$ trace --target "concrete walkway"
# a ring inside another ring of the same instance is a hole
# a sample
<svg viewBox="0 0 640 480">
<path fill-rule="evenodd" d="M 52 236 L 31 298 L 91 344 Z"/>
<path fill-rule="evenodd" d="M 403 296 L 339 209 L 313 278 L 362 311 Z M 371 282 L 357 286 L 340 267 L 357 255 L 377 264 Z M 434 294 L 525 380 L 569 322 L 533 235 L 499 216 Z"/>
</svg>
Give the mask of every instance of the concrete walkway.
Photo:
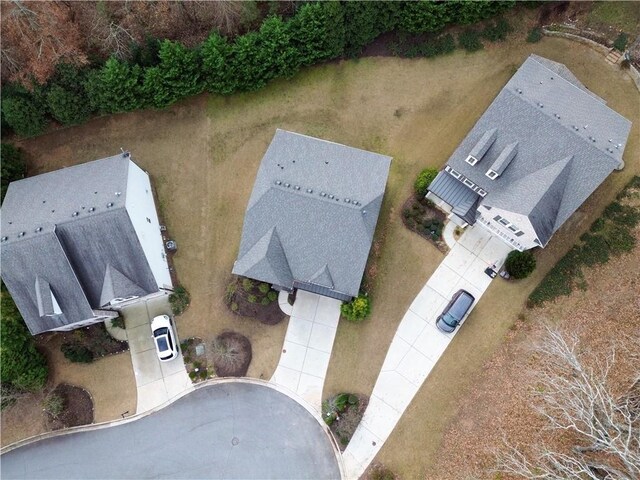
<svg viewBox="0 0 640 480">
<path fill-rule="evenodd" d="M 286 314 L 286 315 L 291 316 L 293 312 L 293 306 L 289 304 L 288 300 L 290 295 L 289 292 L 284 291 L 280 291 L 278 297 L 278 301 L 280 309 Z"/>
<path fill-rule="evenodd" d="M 340 315 L 340 301 L 298 289 L 288 326 L 280 359 L 271 381 L 295 393 L 306 401 L 319 412 L 321 411 L 322 391 Z"/>
<path fill-rule="evenodd" d="M 455 334 L 461 327 L 451 334 L 446 334 L 437 329 L 434 321 L 455 292 L 460 289 L 468 290 L 478 301 L 491 282 L 491 278 L 483 272 L 491 264 L 502 265 L 509 251 L 510 247 L 481 227 L 477 226 L 468 228 L 427 282 L 413 302 L 403 318 L 392 341 L 363 418 L 343 455 L 347 480 L 359 478 L 383 445 L 426 378 L 446 349 Z"/>
<path fill-rule="evenodd" d="M 162 297 L 126 307 L 122 311 L 125 321 L 126 329 L 137 389 L 137 406 L 136 413 L 142 413 L 164 403 L 182 393 L 193 389 L 193 385 L 187 374 L 181 352 L 177 358 L 169 362 L 160 362 L 157 356 L 150 326 L 151 319 L 157 315 L 171 312 L 167 297 Z"/>
<path fill-rule="evenodd" d="M 455 238 L 454 234 L 456 226 L 453 222 L 447 221 L 443 230 L 442 235 L 445 242 L 450 250 L 456 245 L 457 241 Z"/>
</svg>

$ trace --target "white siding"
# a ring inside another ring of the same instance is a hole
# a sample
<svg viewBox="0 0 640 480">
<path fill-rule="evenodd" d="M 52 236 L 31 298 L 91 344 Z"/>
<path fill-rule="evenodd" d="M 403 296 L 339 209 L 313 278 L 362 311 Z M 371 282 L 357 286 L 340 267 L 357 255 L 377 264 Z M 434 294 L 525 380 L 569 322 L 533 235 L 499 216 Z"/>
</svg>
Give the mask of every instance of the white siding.
<svg viewBox="0 0 640 480">
<path fill-rule="evenodd" d="M 173 288 L 161 234 L 160 227 L 150 182 L 148 174 L 130 161 L 128 171 L 128 177 L 126 197 L 126 208 L 153 274 L 159 288 Z"/>
<path fill-rule="evenodd" d="M 535 241 L 537 236 L 527 216 L 493 207 L 489 211 L 485 205 L 481 205 L 478 210 L 479 215 L 478 222 L 496 234 L 506 242 L 521 251 L 530 249 L 539 246 Z M 494 219 L 498 216 L 512 224 L 524 233 L 518 237 L 511 229 Z"/>
</svg>

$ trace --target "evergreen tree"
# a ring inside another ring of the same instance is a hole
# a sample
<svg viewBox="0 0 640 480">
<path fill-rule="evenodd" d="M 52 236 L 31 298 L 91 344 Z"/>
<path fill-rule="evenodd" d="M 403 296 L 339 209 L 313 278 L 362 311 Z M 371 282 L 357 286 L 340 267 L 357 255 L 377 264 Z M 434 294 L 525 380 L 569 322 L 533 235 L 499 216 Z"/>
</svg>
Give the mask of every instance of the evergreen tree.
<svg viewBox="0 0 640 480">
<path fill-rule="evenodd" d="M 306 66 L 322 61 L 339 57 L 344 53 L 345 40 L 344 13 L 340 4 L 334 1 L 307 3 L 299 8 L 295 16 L 287 24 L 290 30 L 290 34 L 294 45 L 297 48 L 301 66 Z"/>
<path fill-rule="evenodd" d="M 143 72 L 141 67 L 137 65 L 129 65 L 114 58 L 110 58 L 101 69 L 93 71 L 89 74 L 84 86 L 93 110 L 105 113 L 115 113 L 134 110 L 145 107 L 147 103 L 142 91 L 142 78 Z"/>
</svg>

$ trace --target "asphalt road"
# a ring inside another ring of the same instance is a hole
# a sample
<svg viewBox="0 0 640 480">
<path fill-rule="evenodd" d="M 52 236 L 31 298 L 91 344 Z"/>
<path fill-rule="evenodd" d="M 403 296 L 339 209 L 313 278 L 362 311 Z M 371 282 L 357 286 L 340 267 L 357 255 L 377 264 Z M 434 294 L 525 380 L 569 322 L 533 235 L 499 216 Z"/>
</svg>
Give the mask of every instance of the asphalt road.
<svg viewBox="0 0 640 480">
<path fill-rule="evenodd" d="M 158 412 L 135 421 L 118 426 L 50 438 L 15 449 L 0 456 L 0 475 L 3 480 L 16 478 L 27 479 L 53 478 L 62 479 L 130 478 L 141 479 L 200 478 L 249 479 L 336 479 L 341 476 L 332 444 L 320 423 L 299 404 L 290 398 L 266 386 L 246 383 L 223 383 L 198 389 Z"/>
</svg>

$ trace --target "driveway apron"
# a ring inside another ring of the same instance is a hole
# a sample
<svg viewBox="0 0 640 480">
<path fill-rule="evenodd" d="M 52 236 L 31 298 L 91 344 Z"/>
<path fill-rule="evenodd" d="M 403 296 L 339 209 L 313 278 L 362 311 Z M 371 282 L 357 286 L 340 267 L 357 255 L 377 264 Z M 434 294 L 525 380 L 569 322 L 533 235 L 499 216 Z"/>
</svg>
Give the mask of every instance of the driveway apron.
<svg viewBox="0 0 640 480">
<path fill-rule="evenodd" d="M 343 454 L 347 479 L 359 478 L 381 448 L 408 406 L 460 327 L 452 333 L 443 333 L 435 326 L 435 320 L 455 292 L 461 289 L 468 290 L 478 301 L 493 280 L 484 271 L 490 265 L 501 266 L 510 250 L 510 247 L 481 227 L 469 227 L 429 279 L 404 316 L 393 339 L 370 398 L 369 404 L 362 420 Z"/>
<path fill-rule="evenodd" d="M 151 320 L 154 316 L 170 312 L 170 307 L 166 297 L 156 298 L 124 308 L 122 313 L 124 317 L 137 389 L 137 406 L 136 413 L 142 413 L 162 404 L 184 392 L 193 389 L 193 385 L 187 374 L 181 351 L 176 359 L 166 362 L 160 362 L 157 355 L 150 326 Z"/>
<path fill-rule="evenodd" d="M 287 329 L 280 359 L 271 381 L 295 393 L 306 401 L 317 410 L 321 412 L 322 391 L 340 315 L 340 301 L 298 289 Z"/>
</svg>

